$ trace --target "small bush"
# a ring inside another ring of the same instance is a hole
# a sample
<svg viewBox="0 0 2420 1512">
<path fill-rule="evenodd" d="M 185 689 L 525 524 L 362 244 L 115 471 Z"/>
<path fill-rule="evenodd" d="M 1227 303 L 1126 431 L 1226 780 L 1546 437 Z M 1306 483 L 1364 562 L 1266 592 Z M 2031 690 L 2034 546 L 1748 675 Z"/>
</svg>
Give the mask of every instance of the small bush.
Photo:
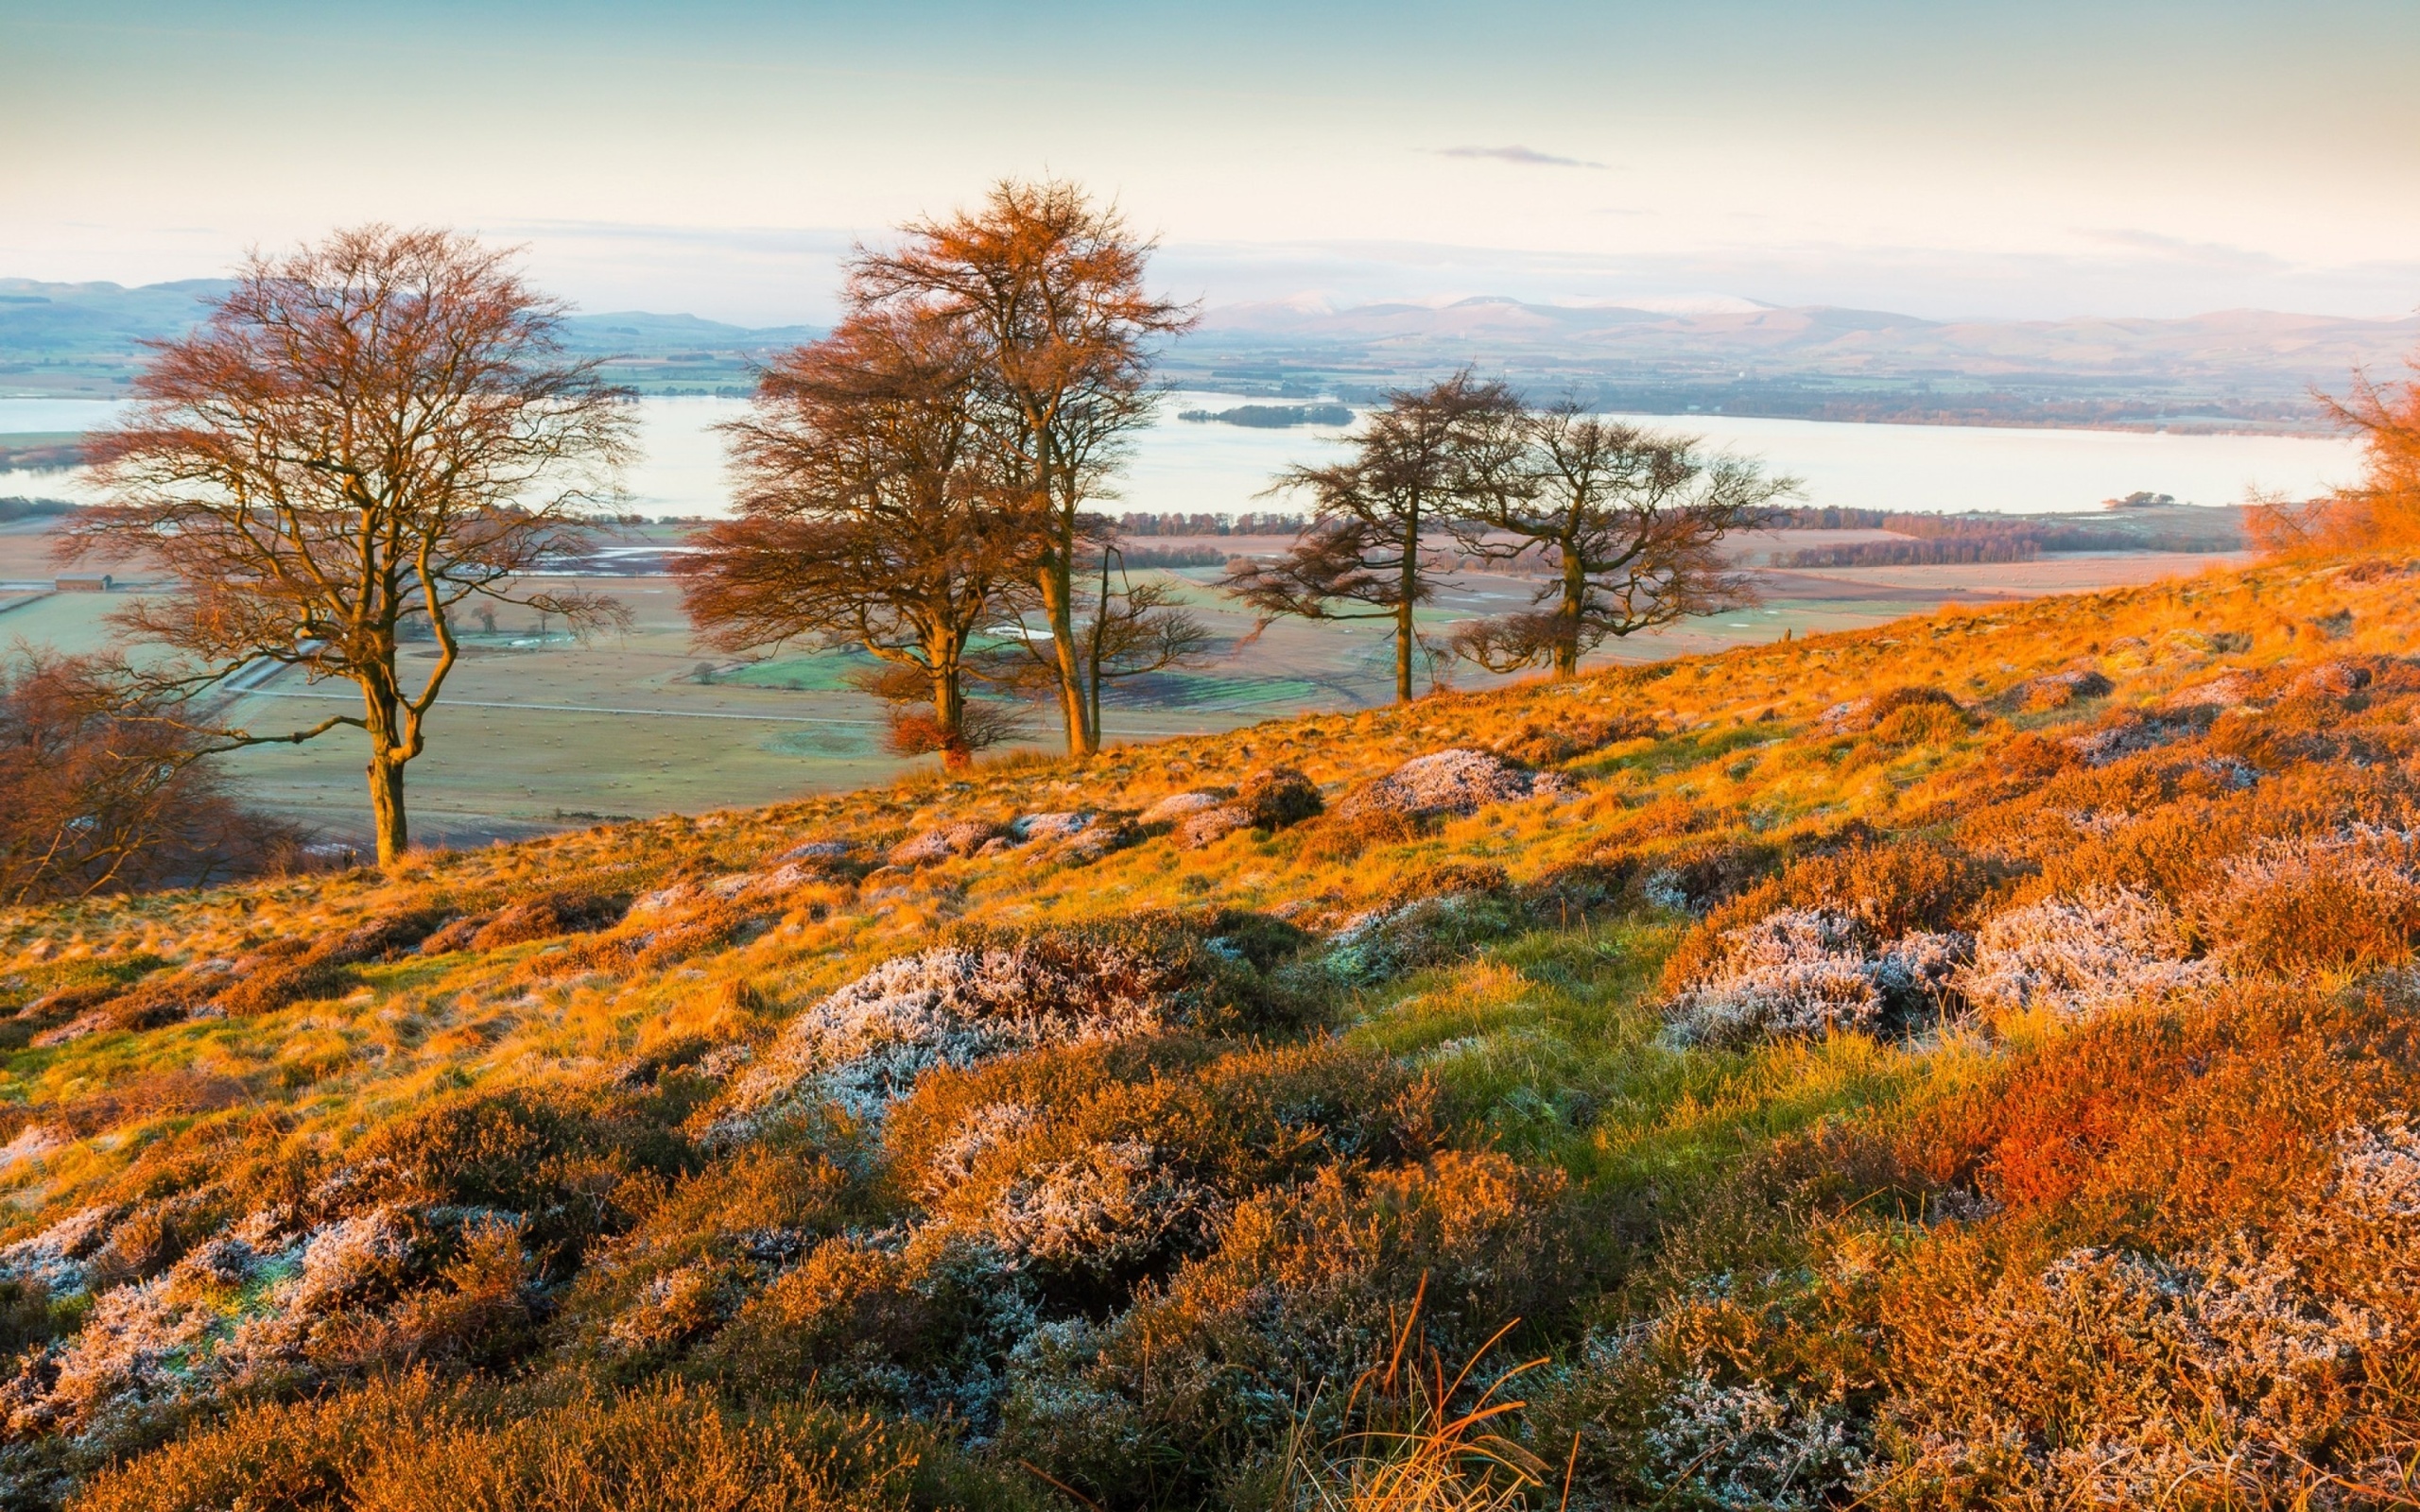
<svg viewBox="0 0 2420 1512">
<path fill-rule="evenodd" d="M 2151 995 L 2203 986 L 2217 980 L 2211 963 L 2188 959 L 2173 915 L 2158 901 L 2129 889 L 2094 889 L 2073 900 L 2052 900 L 1996 915 L 1985 921 L 1979 935 L 1973 966 L 1957 979 L 1958 988 L 1974 1001 L 2014 1010 L 2045 1005 L 2065 1020 L 2082 1020 Z"/>
</svg>

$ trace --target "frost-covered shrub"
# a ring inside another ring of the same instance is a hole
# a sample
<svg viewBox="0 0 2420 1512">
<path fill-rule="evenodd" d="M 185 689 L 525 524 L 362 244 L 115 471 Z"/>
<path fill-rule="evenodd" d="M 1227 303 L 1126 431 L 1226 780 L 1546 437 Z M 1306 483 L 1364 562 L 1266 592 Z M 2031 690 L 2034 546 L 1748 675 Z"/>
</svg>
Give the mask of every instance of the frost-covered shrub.
<svg viewBox="0 0 2420 1512">
<path fill-rule="evenodd" d="M 2187 1486 L 2212 1504 L 2263 1504 L 2308 1489 L 2320 1505 L 2345 1504 L 2339 1490 L 2305 1472 L 2352 1409 L 2365 1349 L 2375 1342 L 2376 1323 L 2362 1312 L 2312 1296 L 2289 1262 L 2235 1246 L 2166 1261 L 2087 1246 L 2066 1253 L 2037 1274 L 2003 1277 L 1960 1323 L 1958 1344 L 1945 1350 L 1932 1341 L 1904 1352 L 1879 1439 L 1890 1457 L 1876 1468 L 1870 1492 L 1883 1505 L 1961 1504 L 1978 1497 L 2049 1505 L 2157 1505 Z"/>
<path fill-rule="evenodd" d="M 952 1416 L 980 1431 L 994 1422 L 1008 1353 L 1038 1324 L 1028 1285 L 997 1250 L 955 1226 L 932 1226 L 838 1237 L 821 1243 L 745 1303 L 726 1326 L 692 1356 L 696 1370 L 747 1392 L 787 1391 L 812 1377 L 835 1396 L 876 1400 L 925 1416 Z"/>
<path fill-rule="evenodd" d="M 1201 812 L 1219 807 L 1229 801 L 1222 791 L 1183 791 L 1163 797 L 1146 808 L 1136 821 L 1145 825 L 1175 823 Z"/>
<path fill-rule="evenodd" d="M 735 1079 L 724 1100 L 715 1137 L 727 1142 L 759 1126 L 767 1114 L 808 1099 L 833 1100 L 857 1115 L 878 1114 L 936 1066 L 960 1066 L 1051 1045 L 1118 1040 L 1160 1030 L 1184 1018 L 1183 976 L 1143 942 L 1067 937 L 939 948 L 885 962 L 795 1017 L 766 1055 Z"/>
<path fill-rule="evenodd" d="M 1914 932 L 1882 945 L 1861 921 L 1831 909 L 1786 908 L 1723 933 L 1716 963 L 1672 1000 L 1668 1015 L 1674 1036 L 1685 1043 L 1742 1044 L 1764 1039 L 1818 1036 L 1838 1030 L 1886 1032 L 1941 1005 L 1957 968 L 1971 954 L 1973 941 L 1962 933 Z"/>
<path fill-rule="evenodd" d="M 982 1219 L 981 1229 L 1015 1265 L 1031 1263 L 1064 1270 L 1108 1273 L 1159 1252 L 1174 1231 L 1191 1227 L 1213 1202 L 1213 1193 L 1173 1172 L 1148 1140 L 1127 1139 L 1088 1144 L 1068 1157 L 1025 1170 L 999 1192 Z"/>
<path fill-rule="evenodd" d="M 2228 862 L 2221 882 L 2194 901 L 2194 912 L 2221 955 L 2235 969 L 2287 975 L 2316 970 L 2361 970 L 2408 960 L 2420 931 L 2420 871 L 2411 839 L 2400 833 L 2355 829 L 2335 835 L 2272 840 Z"/>
<path fill-rule="evenodd" d="M 1973 1000 L 2016 1009 L 2045 1005 L 2066 1020 L 2083 1020 L 2150 994 L 2205 987 L 2218 979 L 2212 963 L 2187 959 L 2184 943 L 2169 910 L 2154 898 L 2131 889 L 2092 888 L 2072 899 L 2054 899 L 1993 916 L 1979 932 L 1973 966 L 1957 977 L 1958 988 Z"/>
<path fill-rule="evenodd" d="M 1219 804 L 1187 813 L 1178 823 L 1175 833 L 1177 843 L 1184 849 L 1201 849 L 1230 834 L 1253 828 L 1255 821 L 1252 810 L 1240 804 Z"/>
<path fill-rule="evenodd" d="M 929 866 L 957 857 L 972 856 L 993 841 L 1009 837 L 1009 828 L 989 820 L 959 820 L 916 835 L 891 849 L 886 859 L 890 866 L 905 868 Z"/>
<path fill-rule="evenodd" d="M 122 1215 L 119 1208 L 103 1205 L 79 1210 L 36 1234 L 0 1249 L 0 1279 L 35 1280 L 53 1293 L 70 1293 L 85 1291 L 90 1278 L 86 1263 L 109 1239 L 112 1224 Z"/>
<path fill-rule="evenodd" d="M 1462 956 L 1478 945 L 1511 934 L 1524 923 L 1519 908 L 1507 898 L 1471 891 L 1452 891 L 1363 913 L 1349 919 L 1330 936 L 1315 968 L 1332 983 L 1345 987 L 1366 986 L 1408 971 Z"/>
<path fill-rule="evenodd" d="M 1413 818 L 1435 815 L 1470 815 L 1490 804 L 1521 801 L 1535 797 L 1563 796 L 1573 790 L 1565 780 L 1515 765 L 1489 751 L 1451 748 L 1418 757 L 1349 794 L 1336 810 L 1340 817 L 1349 820 L 1384 816 Z"/>
<path fill-rule="evenodd" d="M 1809 1403 L 1761 1380 L 1721 1385 L 1703 1368 L 1667 1390 L 1641 1442 L 1650 1462 L 1641 1468 L 1647 1476 L 1671 1489 L 1685 1488 L 1683 1505 L 1708 1500 L 1717 1506 L 1806 1512 L 1831 1504 L 1830 1491 L 1854 1476 L 1864 1462 L 1863 1447 L 1838 1402 Z"/>
<path fill-rule="evenodd" d="M 2362 1486 L 2394 1485 L 2411 1450 L 2407 1362 L 2420 1343 L 2420 1140 L 2399 1117 L 2341 1130 L 2324 1179 L 2260 1231 L 2228 1231 L 2161 1257 L 2107 1246 L 2078 1246 L 2045 1263 L 2003 1265 L 1982 1235 L 1914 1252 L 1912 1272 L 1880 1314 L 1893 1366 L 1869 1490 L 1881 1504 L 2152 1505 L 2173 1502 L 2176 1486 L 2193 1487 L 2193 1504 L 2369 1506 Z"/>
<path fill-rule="evenodd" d="M 1439 1156 L 1423 1166 L 1350 1176 L 1333 1167 L 1301 1187 L 1266 1193 L 1242 1206 L 1222 1228 L 1218 1247 L 1107 1324 L 1036 1333 L 1012 1360 L 1013 1388 L 1003 1406 L 1002 1449 L 1078 1486 L 1116 1490 L 1137 1463 L 1166 1468 L 1165 1501 L 1187 1505 L 1229 1470 L 1268 1452 L 1296 1428 L 1310 1383 L 1349 1383 L 1388 1359 L 1418 1297 L 1420 1339 L 1448 1361 L 1470 1361 L 1509 1319 L 1549 1328 L 1572 1302 L 1571 1246 L 1560 1216 L 1561 1180 L 1492 1154 Z M 1317 1432 L 1334 1429 L 1343 1392 L 1322 1398 Z M 1491 1354 L 1473 1372 L 1482 1379 L 1508 1362 Z"/>
</svg>

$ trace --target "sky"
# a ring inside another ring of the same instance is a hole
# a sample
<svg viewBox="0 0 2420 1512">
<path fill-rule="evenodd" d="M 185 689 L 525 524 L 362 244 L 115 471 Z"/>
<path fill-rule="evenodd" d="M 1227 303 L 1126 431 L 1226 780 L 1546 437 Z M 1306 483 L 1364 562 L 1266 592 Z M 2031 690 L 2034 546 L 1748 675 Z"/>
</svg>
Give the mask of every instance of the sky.
<svg viewBox="0 0 2420 1512">
<path fill-rule="evenodd" d="M 656 3 L 0 0 L 0 276 L 140 283 L 222 273 L 251 246 L 272 249 L 357 220 L 452 225 L 524 247 L 538 282 L 591 309 L 684 311 L 754 326 L 829 318 L 839 259 L 908 219 L 965 204 L 1004 175 L 1073 177 L 1161 240 L 1154 274 L 1173 293 L 1216 306 L 1274 300 L 1330 306 L 1500 294 L 1549 302 L 1690 302 L 1716 296 L 1962 318 L 2175 317 L 2246 306 L 2390 319 L 2420 309 L 2420 2 L 2138 3 L 1460 3 L 974 4 Z"/>
</svg>

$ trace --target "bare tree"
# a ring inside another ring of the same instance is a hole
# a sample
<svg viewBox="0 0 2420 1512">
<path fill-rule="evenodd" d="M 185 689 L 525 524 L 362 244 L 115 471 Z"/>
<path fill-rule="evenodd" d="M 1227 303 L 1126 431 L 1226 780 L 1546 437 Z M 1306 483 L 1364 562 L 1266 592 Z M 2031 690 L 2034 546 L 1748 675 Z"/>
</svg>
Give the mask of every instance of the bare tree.
<svg viewBox="0 0 2420 1512">
<path fill-rule="evenodd" d="M 885 673 L 863 683 L 892 708 L 892 747 L 904 754 L 936 749 L 952 767 L 965 765 L 975 749 L 1012 732 L 1013 724 L 965 697 L 965 678 L 982 672 L 968 653 L 1008 588 L 1022 581 L 1030 562 L 1023 516 L 1000 506 L 1000 478 L 975 409 L 979 352 L 950 325 L 904 312 L 856 312 L 826 340 L 793 351 L 763 373 L 751 417 L 725 427 L 742 489 L 737 518 L 710 525 L 693 538 L 701 550 L 682 564 L 688 612 L 718 648 L 752 651 L 797 639 L 860 647 L 885 663 Z M 930 704 L 928 716 L 909 712 L 919 696 Z"/>
<path fill-rule="evenodd" d="M 177 594 L 140 600 L 115 617 L 125 631 L 182 654 L 147 679 L 152 694 L 200 695 L 249 663 L 300 666 L 311 681 L 344 679 L 359 688 L 363 712 L 277 733 L 214 727 L 212 748 L 309 739 L 343 725 L 364 731 L 378 860 L 391 865 L 407 847 L 404 769 L 425 749 L 427 718 L 458 658 L 454 617 L 467 602 L 522 602 L 584 629 L 617 621 L 617 605 L 571 589 L 531 587 L 530 572 L 572 548 L 606 502 L 630 447 L 629 393 L 600 382 L 593 363 L 566 359 L 558 334 L 564 306 L 531 291 L 501 252 L 452 232 L 369 225 L 278 259 L 253 258 L 207 320 L 189 336 L 156 345 L 126 423 L 87 442 L 111 502 L 77 515 L 60 548 L 67 557 L 148 559 L 177 576 Z M 438 653 L 417 689 L 407 687 L 396 655 L 407 624 L 424 627 Z"/>
<path fill-rule="evenodd" d="M 1744 607 L 1757 601 L 1754 576 L 1735 569 L 1720 544 L 1728 534 L 1762 524 L 1772 501 L 1796 492 L 1797 479 L 1765 475 L 1757 461 L 1704 451 L 1696 438 L 1653 432 L 1563 404 L 1517 417 L 1517 448 L 1498 453 L 1456 527 L 1467 551 L 1503 560 L 1532 555 L 1554 575 L 1533 600 L 1543 610 L 1464 624 L 1451 639 L 1457 652 L 1497 672 L 1547 664 L 1559 679 L 1575 677 L 1580 658 L 1607 640 L 1688 617 Z"/>
<path fill-rule="evenodd" d="M 905 244 L 885 254 L 860 249 L 850 272 L 851 298 L 863 303 L 944 319 L 982 347 L 981 382 L 987 425 L 1011 468 L 1015 499 L 1035 542 L 1029 567 L 1059 675 L 1057 692 L 1070 753 L 1085 756 L 1098 748 L 1097 701 L 1090 695 L 1077 623 L 1086 507 L 1122 459 L 1130 436 L 1151 421 L 1157 397 L 1150 383 L 1153 343 L 1193 324 L 1192 308 L 1149 295 L 1143 281 L 1152 243 L 1134 236 L 1114 208 L 1098 206 L 1074 183 L 1010 181 L 995 185 L 979 210 L 908 225 Z"/>
<path fill-rule="evenodd" d="M 1076 652 L 1090 727 L 1098 740 L 1105 730 L 1102 700 L 1108 683 L 1160 671 L 1201 664 L 1210 658 L 1216 638 L 1208 627 L 1186 608 L 1177 588 L 1164 580 L 1135 580 L 1128 571 L 1116 530 L 1101 516 L 1088 516 L 1072 588 L 1077 599 Z M 1029 634 L 1021 642 L 1027 660 L 1014 682 L 1028 693 L 1046 697 L 1058 691 L 1063 662 L 1053 637 Z M 1032 608 L 1029 593 L 1017 595 L 1023 608 Z"/>
<path fill-rule="evenodd" d="M 174 885 L 196 885 L 254 869 L 300 845 L 294 831 L 244 811 L 229 798 L 201 757 L 203 741 L 143 697 L 128 698 L 124 670 L 98 659 L 21 649 L 0 666 L 0 898 L 10 905 Z"/>
<path fill-rule="evenodd" d="M 1313 506 L 1312 524 L 1284 557 L 1273 562 L 1249 561 L 1229 572 L 1223 583 L 1264 616 L 1297 615 L 1313 619 L 1384 619 L 1393 624 L 1395 691 L 1401 703 L 1413 698 L 1417 608 L 1433 597 L 1443 565 L 1426 542 L 1460 520 L 1480 490 L 1501 487 L 1501 439 L 1506 423 L 1518 413 L 1518 402 L 1501 384 L 1478 382 L 1467 370 L 1422 391 L 1394 391 L 1352 439 L 1354 457 L 1326 467 L 1296 466 L 1281 475 L 1270 490 L 1306 492 Z"/>
</svg>

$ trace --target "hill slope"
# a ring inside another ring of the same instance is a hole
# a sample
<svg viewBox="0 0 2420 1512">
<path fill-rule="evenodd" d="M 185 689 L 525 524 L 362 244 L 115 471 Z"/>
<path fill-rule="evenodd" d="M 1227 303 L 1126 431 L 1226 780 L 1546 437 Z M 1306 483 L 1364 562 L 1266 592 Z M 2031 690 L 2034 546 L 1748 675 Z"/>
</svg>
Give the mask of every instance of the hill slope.
<svg viewBox="0 0 2420 1512">
<path fill-rule="evenodd" d="M 2410 1504 L 2420 1316 L 2420 1023 L 2405 967 L 2420 933 L 2420 662 L 2406 658 L 2420 576 L 2366 563 L 2223 575 L 1423 703 L 746 812 L 622 826 L 363 874 L 0 915 L 8 1228 L 0 1233 L 7 1501 L 106 1507 L 641 1505 L 1378 1505 L 1385 1484 L 1429 1487 L 1384 1505 L 1722 1506 L 2153 1504 Z"/>
</svg>

